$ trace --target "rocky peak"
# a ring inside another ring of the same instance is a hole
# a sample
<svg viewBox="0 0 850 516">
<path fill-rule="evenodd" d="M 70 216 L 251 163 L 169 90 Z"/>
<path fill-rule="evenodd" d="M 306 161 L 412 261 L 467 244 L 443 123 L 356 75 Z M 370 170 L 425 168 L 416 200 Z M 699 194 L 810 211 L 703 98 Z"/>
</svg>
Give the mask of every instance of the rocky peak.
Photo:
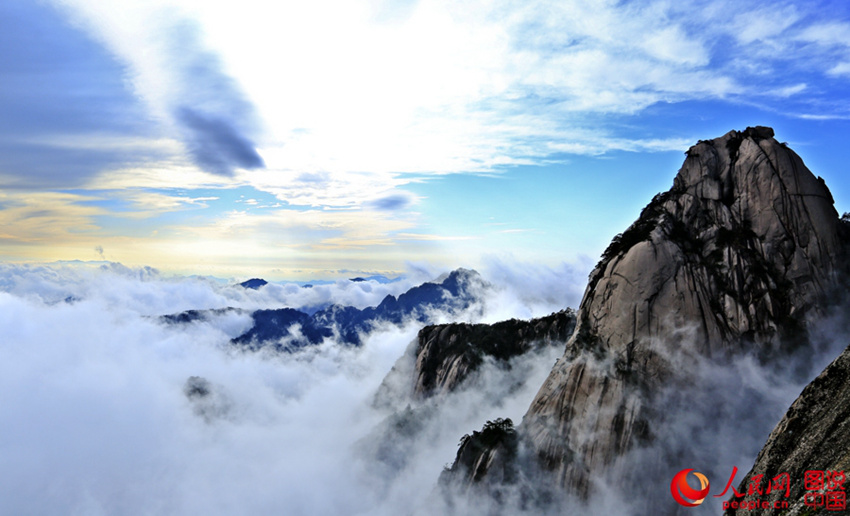
<svg viewBox="0 0 850 516">
<path fill-rule="evenodd" d="M 686 382 L 689 370 L 673 365 L 670 357 L 685 350 L 707 357 L 723 358 L 750 351 L 767 360 L 790 349 L 807 346 L 805 327 L 809 318 L 820 314 L 834 290 L 845 252 L 842 225 L 824 181 L 814 176 L 794 152 L 773 138 L 773 129 L 757 126 L 691 146 L 670 190 L 656 196 L 627 231 L 615 237 L 592 274 L 577 316 L 577 327 L 562 356 L 537 394 L 518 430 L 530 453 L 557 489 L 588 496 L 592 478 L 605 472 L 630 450 L 653 439 L 655 427 L 662 424 L 654 395 L 673 382 Z"/>
<path fill-rule="evenodd" d="M 735 337 L 744 336 L 761 342 L 774 341 L 780 332 L 797 331 L 792 319 L 802 320 L 802 313 L 818 305 L 833 282 L 830 278 L 836 268 L 832 260 L 840 254 L 839 221 L 830 193 L 822 179 L 814 177 L 795 153 L 773 138 L 773 129 L 758 126 L 741 132 L 731 131 L 722 137 L 692 146 L 671 190 L 655 197 L 632 226 L 612 241 L 592 275 L 582 306 L 595 324 L 585 330 L 614 336 L 605 327 L 622 326 L 618 316 L 609 309 L 623 303 L 648 301 L 645 312 L 622 315 L 632 322 L 633 331 L 623 334 L 620 343 L 631 342 L 643 335 L 658 334 L 662 327 L 682 327 L 697 320 L 699 343 L 706 351 L 731 344 Z M 653 318 L 661 312 L 652 308 L 656 301 L 677 303 L 668 321 Z M 688 286 L 702 288 L 688 293 L 684 288 Z"/>
<path fill-rule="evenodd" d="M 575 327 L 576 316 L 574 310 L 566 309 L 547 316 L 525 321 L 513 319 L 492 324 L 455 323 L 425 326 L 384 380 L 376 396 L 376 405 L 386 407 L 391 399 L 401 399 L 403 403 L 422 401 L 431 397 L 447 395 L 455 391 L 471 378 L 486 360 L 492 360 L 506 368 L 512 358 L 550 346 L 563 346 Z"/>
</svg>

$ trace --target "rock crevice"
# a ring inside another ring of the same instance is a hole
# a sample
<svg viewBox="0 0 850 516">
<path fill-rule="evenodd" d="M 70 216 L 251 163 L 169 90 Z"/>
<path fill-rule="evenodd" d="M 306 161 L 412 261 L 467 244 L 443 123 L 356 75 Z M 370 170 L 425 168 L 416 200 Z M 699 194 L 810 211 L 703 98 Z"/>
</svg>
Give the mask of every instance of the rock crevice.
<svg viewBox="0 0 850 516">
<path fill-rule="evenodd" d="M 537 394 L 518 429 L 522 442 L 557 489 L 589 497 L 592 476 L 603 474 L 628 451 L 652 439 L 654 425 L 663 424 L 654 405 L 656 392 L 688 376 L 689 371 L 671 363 L 668 356 L 685 350 L 713 360 L 751 352 L 764 361 L 807 346 L 806 325 L 810 318 L 824 314 L 843 264 L 845 241 L 829 190 L 786 145 L 775 141 L 772 128 L 754 127 L 695 144 L 690 150 L 669 191 L 654 196 L 635 223 L 612 241 L 592 273 L 577 315 L 577 327 L 559 360 Z"/>
</svg>

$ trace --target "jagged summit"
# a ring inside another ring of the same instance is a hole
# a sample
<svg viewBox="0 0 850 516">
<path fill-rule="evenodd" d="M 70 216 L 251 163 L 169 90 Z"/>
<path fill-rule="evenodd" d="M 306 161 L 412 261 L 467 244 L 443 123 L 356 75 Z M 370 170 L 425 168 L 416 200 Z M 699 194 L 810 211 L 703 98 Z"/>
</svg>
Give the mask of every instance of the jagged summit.
<svg viewBox="0 0 850 516">
<path fill-rule="evenodd" d="M 613 331 L 611 337 L 625 344 L 644 334 L 658 333 L 662 326 L 680 326 L 688 320 L 699 320 L 702 345 L 711 348 L 734 337 L 745 336 L 762 342 L 775 340 L 777 333 L 796 331 L 791 319 L 797 320 L 827 294 L 842 246 L 839 236 L 839 221 L 831 195 L 823 180 L 814 176 L 795 153 L 774 139 L 772 128 L 758 127 L 739 132 L 734 130 L 717 139 L 700 142 L 691 147 L 670 191 L 655 196 L 633 225 L 613 240 L 592 274 L 582 305 L 593 324 L 588 329 L 597 333 L 618 322 L 616 304 L 652 300 L 644 310 L 621 315 L 632 323 L 633 332 Z M 660 321 L 660 309 L 672 309 L 674 321 Z M 604 294 L 619 289 L 614 297 Z"/>
<path fill-rule="evenodd" d="M 751 352 L 766 361 L 807 345 L 806 326 L 811 317 L 821 315 L 836 290 L 845 261 L 846 236 L 825 182 L 811 173 L 793 150 L 775 140 L 771 128 L 752 127 L 692 146 L 669 191 L 656 195 L 628 230 L 615 237 L 592 273 L 577 315 L 577 326 L 563 353 L 536 396 L 518 429 L 530 457 L 558 490 L 589 496 L 592 478 L 607 472 L 627 452 L 652 440 L 663 421 L 654 398 L 666 385 L 686 378 L 693 371 L 672 362 L 670 357 L 685 350 L 713 360 Z"/>
<path fill-rule="evenodd" d="M 822 178 L 812 175 L 798 156 L 783 143 L 776 142 L 772 128 L 759 126 L 740 132 L 734 130 L 719 138 L 709 141 L 700 141 L 686 152 L 688 159 L 674 180 L 674 189 L 684 190 L 700 198 L 719 200 L 729 207 L 734 207 L 736 200 L 743 204 L 769 204 L 780 199 L 778 195 L 784 191 L 787 195 L 817 196 L 828 200 L 830 205 L 834 201 Z"/>
</svg>

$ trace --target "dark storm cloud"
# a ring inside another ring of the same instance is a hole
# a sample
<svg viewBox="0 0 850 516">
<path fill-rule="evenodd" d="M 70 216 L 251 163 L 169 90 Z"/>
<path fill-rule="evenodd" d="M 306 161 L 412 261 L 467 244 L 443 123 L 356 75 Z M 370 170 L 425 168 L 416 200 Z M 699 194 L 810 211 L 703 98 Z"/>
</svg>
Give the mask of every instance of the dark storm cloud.
<svg viewBox="0 0 850 516">
<path fill-rule="evenodd" d="M 253 169 L 264 167 L 264 163 L 251 142 L 239 132 L 237 128 L 226 120 L 201 113 L 189 108 L 184 107 L 177 110 L 176 118 L 187 130 L 186 144 L 195 163 L 205 171 L 222 175 L 231 175 L 234 167 Z"/>
<path fill-rule="evenodd" d="M 236 168 L 252 169 L 263 168 L 266 164 L 257 152 L 253 137 L 258 131 L 258 118 L 254 107 L 247 99 L 233 79 L 227 74 L 219 58 L 204 47 L 197 27 L 189 22 L 182 22 L 175 25 L 168 40 L 170 64 L 177 78 L 179 89 L 172 101 L 173 116 L 182 130 L 184 143 L 196 165 L 207 172 L 222 175 L 231 175 Z"/>
</svg>

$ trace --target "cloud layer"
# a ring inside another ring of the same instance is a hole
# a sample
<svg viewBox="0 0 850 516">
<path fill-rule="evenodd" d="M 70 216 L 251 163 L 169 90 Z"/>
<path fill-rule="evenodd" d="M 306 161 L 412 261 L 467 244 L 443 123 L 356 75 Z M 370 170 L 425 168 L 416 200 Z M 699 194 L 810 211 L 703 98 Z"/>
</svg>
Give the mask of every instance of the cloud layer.
<svg viewBox="0 0 850 516">
<path fill-rule="evenodd" d="M 203 171 L 224 176 L 231 176 L 237 168 L 246 169 L 262 168 L 265 164 L 257 152 L 254 138 L 258 130 L 258 120 L 252 103 L 245 97 L 236 81 L 228 74 L 216 53 L 208 49 L 203 40 L 202 28 L 176 5 L 169 2 L 128 2 L 119 7 L 111 7 L 99 2 L 79 1 L 57 1 L 74 20 L 108 48 L 127 66 L 135 93 L 145 100 L 153 115 L 166 125 L 173 128 L 173 135 L 182 141 L 192 161 Z"/>
<path fill-rule="evenodd" d="M 807 116 L 834 115 L 830 92 L 846 63 L 835 58 L 848 46 L 849 24 L 840 12 L 826 20 L 819 6 L 782 2 L 766 7 L 754 1 L 742 4 L 657 1 L 642 3 L 567 1 L 503 2 L 389 1 L 357 3 L 327 1 L 304 5 L 243 2 L 241 11 L 199 1 L 123 2 L 121 8 L 89 0 L 56 1 L 128 67 L 133 88 L 163 122 L 174 125 L 195 164 L 209 172 L 228 175 L 237 170 L 263 167 L 295 172 L 437 173 L 483 171 L 510 164 L 533 163 L 557 153 L 598 154 L 614 150 L 650 151 L 680 149 L 694 137 L 657 129 L 640 138 L 600 123 L 604 117 L 636 115 L 654 104 L 711 100 L 778 108 L 777 101 Z M 273 182 L 280 192 L 295 186 L 285 177 Z"/>
<path fill-rule="evenodd" d="M 556 346 L 513 362 L 510 368 L 486 362 L 473 388 L 429 405 L 415 405 L 414 433 L 398 434 L 389 409 L 372 406 L 382 379 L 416 337 L 419 325 L 384 326 L 367 336 L 359 349 L 328 342 L 294 354 L 242 353 L 229 342 L 252 324 L 245 312 L 226 312 L 192 324 L 166 325 L 156 316 L 190 309 L 299 307 L 331 302 L 367 306 L 440 273 L 425 264 L 412 265 L 408 277 L 388 284 L 373 280 L 322 284 L 312 288 L 272 283 L 254 290 L 201 278 L 165 277 L 152 268 L 132 268 L 108 263 L 0 267 L 0 427 L 0 447 L 3 451 L 0 480 L 9 489 L 0 502 L 0 512 L 95 514 L 252 514 L 284 511 L 288 514 L 447 514 L 450 509 L 434 489 L 442 468 L 453 460 L 459 437 L 498 417 L 510 417 L 517 423 L 563 348 Z M 653 426 L 654 445 L 633 451 L 599 483 L 601 496 L 589 506 L 620 514 L 646 514 L 645 500 L 669 508 L 668 477 L 688 466 L 707 473 L 716 487 L 738 466 L 742 477 L 774 423 L 805 384 L 845 343 L 834 337 L 845 331 L 838 318 L 819 326 L 814 350 L 805 361 L 790 359 L 788 368 L 761 365 L 751 357 L 709 362 L 682 349 L 669 359 L 699 372 L 688 389 L 674 388 L 658 397 L 666 412 Z M 494 286 L 461 320 L 487 322 L 544 315 L 577 302 L 585 276 L 567 267 L 558 270 L 494 261 L 484 275 Z M 492 510 L 536 514 L 589 507 L 564 498 L 561 505 L 521 509 L 508 498 L 497 505 L 467 497 L 455 500 L 457 514 L 487 514 Z M 389 405 L 402 408 L 408 402 L 400 398 Z"/>
<path fill-rule="evenodd" d="M 428 427 L 427 438 L 410 451 L 414 466 L 398 478 L 384 476 L 361 458 L 360 447 L 387 415 L 370 404 L 382 378 L 415 337 L 419 326 L 386 327 L 367 337 L 362 348 L 343 347 L 330 342 L 293 354 L 240 353 L 228 343 L 251 323 L 249 316 L 233 312 L 189 325 L 165 325 L 153 316 L 187 309 L 232 306 L 248 308 L 309 304 L 321 301 L 373 303 L 383 295 L 403 287 L 403 282 L 383 284 L 371 281 L 321 285 L 311 289 L 269 284 L 257 291 L 196 278 L 167 278 L 150 268 L 133 269 L 114 264 L 69 266 L 3 266 L 0 272 L 0 327 L 5 335 L 0 346 L 0 445 L 4 458 L 0 480 L 8 488 L 0 503 L 0 513 L 134 514 L 258 514 L 284 511 L 288 514 L 397 514 L 406 503 L 425 503 L 442 466 L 453 458 L 457 438 L 506 411 L 518 418 L 555 356 L 542 356 L 515 369 L 529 382 L 525 388 L 505 393 L 504 376 L 485 377 L 482 390 L 460 398 Z M 483 308 L 484 317 L 501 318 L 525 306 L 525 312 L 560 308 L 558 302 L 526 293 L 531 305 L 509 292 L 522 286 L 507 284 Z M 481 316 L 481 306 L 470 312 L 470 317 Z M 502 392 L 488 401 L 486 392 Z"/>
<path fill-rule="evenodd" d="M 0 217 L 3 258 L 15 260 L 90 259 L 96 245 L 121 262 L 152 263 L 188 274 L 188 264 L 229 269 L 229 274 L 287 266 L 287 276 L 298 270 L 333 271 L 342 252 L 350 269 L 397 271 L 409 255 L 434 260 L 460 255 L 470 263 L 475 249 L 525 251 L 524 260 L 553 248 L 558 224 L 530 221 L 527 214 L 554 202 L 561 188 L 570 207 L 590 200 L 602 207 L 616 183 L 625 192 L 667 183 L 668 151 L 681 151 L 694 141 L 749 124 L 780 120 L 794 128 L 788 140 L 813 139 L 826 156 L 840 156 L 841 119 L 848 116 L 844 99 L 850 14 L 842 5 L 792 2 L 653 2 L 379 0 L 364 2 L 324 0 L 306 5 L 245 0 L 238 6 L 195 0 L 126 0 L 117 5 L 94 0 L 58 0 L 32 4 L 13 2 L 0 8 L 0 21 L 11 28 L 0 37 L 5 81 L 0 86 L 0 105 L 7 115 L 0 122 Z M 443 200 L 462 188 L 473 215 L 495 215 L 515 233 L 497 232 L 475 217 L 440 220 L 457 207 Z M 470 174 L 512 177 L 497 187 L 467 190 Z M 272 199 L 255 206 L 224 201 L 237 190 Z M 512 211 L 487 198 L 485 189 L 503 194 L 517 185 Z M 579 253 L 595 254 L 604 243 L 576 243 Z M 577 214 L 577 209 L 543 212 L 538 220 Z M 609 158 L 622 159 L 623 175 L 601 165 Z M 625 163 L 623 152 L 641 153 L 640 164 Z M 611 209 L 635 209 L 629 203 L 614 201 Z M 552 254 L 571 252 L 563 242 Z M 596 186 L 583 178 L 603 175 Z"/>
</svg>

